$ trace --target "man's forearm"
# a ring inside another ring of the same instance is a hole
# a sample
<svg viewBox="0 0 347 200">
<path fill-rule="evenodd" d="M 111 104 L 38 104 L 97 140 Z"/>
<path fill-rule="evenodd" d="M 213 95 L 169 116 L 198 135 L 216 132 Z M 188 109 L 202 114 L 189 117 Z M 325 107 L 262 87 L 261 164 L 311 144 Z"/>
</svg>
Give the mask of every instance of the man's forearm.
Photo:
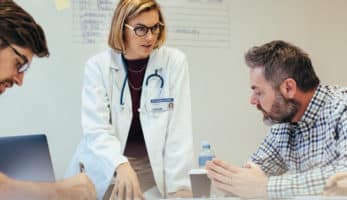
<svg viewBox="0 0 347 200">
<path fill-rule="evenodd" d="M 268 196 L 271 198 L 276 198 L 297 196 L 304 195 L 315 195 L 323 193 L 326 181 L 329 177 L 339 171 L 347 170 L 344 166 L 336 166 L 330 165 L 332 166 L 327 166 L 323 168 L 315 168 L 306 172 L 302 173 L 287 174 L 279 176 L 273 176 L 269 178 L 268 189 Z"/>
<path fill-rule="evenodd" d="M 56 192 L 54 187 L 52 187 L 54 183 L 40 183 L 28 182 L 20 181 L 12 179 L 7 179 L 6 183 L 1 184 L 0 191 L 0 199 L 3 200 L 20 200 L 24 199 L 29 200 L 56 200 Z"/>
</svg>

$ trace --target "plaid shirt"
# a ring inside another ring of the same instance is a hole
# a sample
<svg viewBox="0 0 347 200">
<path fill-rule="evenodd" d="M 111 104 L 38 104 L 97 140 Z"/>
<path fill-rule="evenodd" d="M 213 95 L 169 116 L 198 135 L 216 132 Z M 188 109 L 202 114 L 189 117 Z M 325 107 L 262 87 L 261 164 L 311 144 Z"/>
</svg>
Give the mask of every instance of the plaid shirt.
<svg viewBox="0 0 347 200">
<path fill-rule="evenodd" d="M 281 123 L 272 126 L 268 135 L 257 150 L 252 157 L 253 162 L 259 165 L 266 174 L 270 176 L 267 189 L 269 198 L 289 197 L 299 195 L 317 195 L 323 192 L 326 180 L 332 175 L 338 172 L 347 171 L 347 88 L 343 88 L 320 85 L 317 89 L 306 110 L 300 121 L 296 123 Z"/>
</svg>

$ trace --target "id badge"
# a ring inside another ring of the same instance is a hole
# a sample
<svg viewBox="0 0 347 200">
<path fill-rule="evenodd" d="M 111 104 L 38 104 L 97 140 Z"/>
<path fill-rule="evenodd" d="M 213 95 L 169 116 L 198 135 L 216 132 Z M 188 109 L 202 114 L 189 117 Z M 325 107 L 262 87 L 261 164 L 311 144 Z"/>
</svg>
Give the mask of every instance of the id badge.
<svg viewBox="0 0 347 200">
<path fill-rule="evenodd" d="M 174 98 L 159 98 L 157 99 L 151 99 L 150 101 L 151 109 L 149 109 L 153 112 L 161 112 L 166 111 L 173 110 L 174 106 Z"/>
</svg>

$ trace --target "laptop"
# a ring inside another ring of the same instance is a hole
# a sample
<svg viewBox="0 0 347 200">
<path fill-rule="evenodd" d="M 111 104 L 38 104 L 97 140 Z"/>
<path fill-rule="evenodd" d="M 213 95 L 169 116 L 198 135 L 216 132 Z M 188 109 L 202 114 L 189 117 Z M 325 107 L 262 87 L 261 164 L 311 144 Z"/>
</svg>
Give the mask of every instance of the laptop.
<svg viewBox="0 0 347 200">
<path fill-rule="evenodd" d="M 46 136 L 44 135 L 27 135 L 21 136 L 0 137 L 0 171 L 10 177 L 18 180 L 33 181 L 40 181 L 51 182 L 55 181 L 55 177 L 51 159 Z"/>
</svg>

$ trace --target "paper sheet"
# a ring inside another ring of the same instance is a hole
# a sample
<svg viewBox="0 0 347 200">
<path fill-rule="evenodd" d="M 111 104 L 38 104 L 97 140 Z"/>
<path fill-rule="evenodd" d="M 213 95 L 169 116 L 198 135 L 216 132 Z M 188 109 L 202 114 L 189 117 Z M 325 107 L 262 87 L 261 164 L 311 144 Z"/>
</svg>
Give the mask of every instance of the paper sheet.
<svg viewBox="0 0 347 200">
<path fill-rule="evenodd" d="M 57 10 L 60 11 L 71 7 L 71 5 L 70 0 L 55 0 L 55 5 Z"/>
</svg>

